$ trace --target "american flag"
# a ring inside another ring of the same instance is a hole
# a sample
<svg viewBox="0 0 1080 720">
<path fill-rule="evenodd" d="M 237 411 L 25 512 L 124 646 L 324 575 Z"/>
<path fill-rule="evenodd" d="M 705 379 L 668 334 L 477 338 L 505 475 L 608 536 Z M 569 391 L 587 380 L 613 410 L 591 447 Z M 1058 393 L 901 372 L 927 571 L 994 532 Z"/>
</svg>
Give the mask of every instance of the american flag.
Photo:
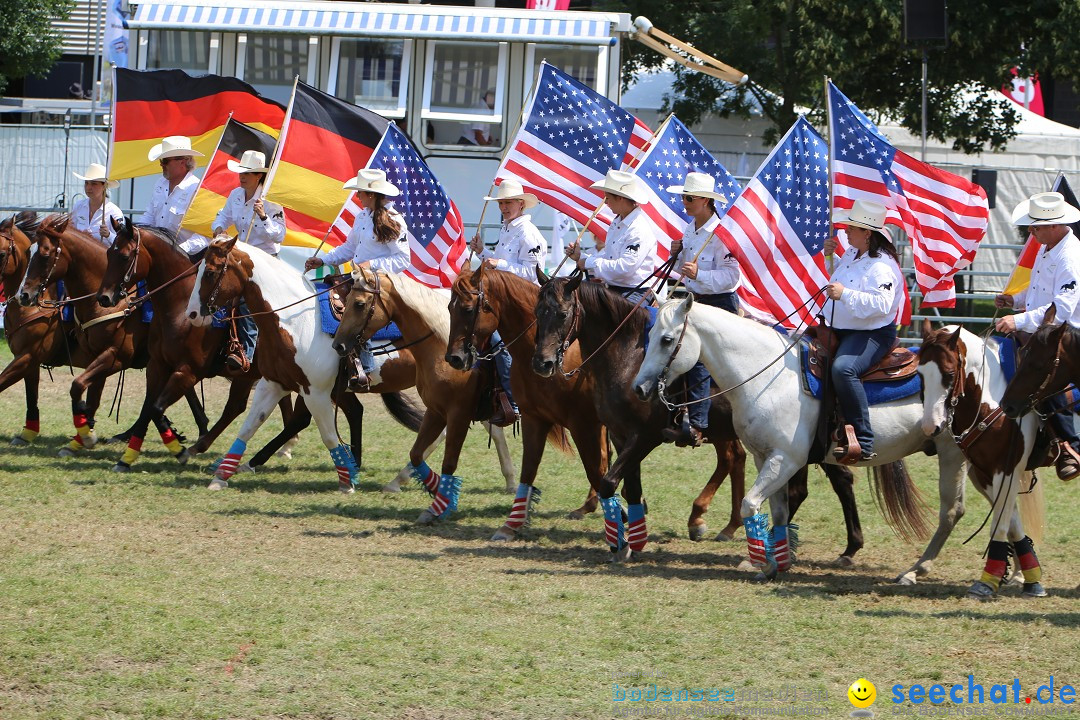
<svg viewBox="0 0 1080 720">
<path fill-rule="evenodd" d="M 643 156 L 632 169 L 652 194 L 648 205 L 643 206 L 643 210 L 656 226 L 659 243 L 659 258 L 662 263 L 669 258 L 671 240 L 681 239 L 689 216 L 685 214 L 681 196 L 668 192 L 666 188 L 673 185 L 682 185 L 688 172 L 706 173 L 716 179 L 716 192 L 727 198 L 727 203 L 717 202 L 717 211 L 722 215 L 735 200 L 741 190 L 740 184 L 701 144 L 682 122 L 672 115 Z"/>
<path fill-rule="evenodd" d="M 955 272 L 970 264 L 987 229 L 989 212 L 985 191 L 970 181 L 919 161 L 893 147 L 862 112 L 830 82 L 828 88 L 831 145 L 833 149 L 832 180 L 835 207 L 849 209 L 857 198 L 880 202 L 890 210 L 887 222 L 902 227 L 912 242 L 916 280 L 924 296 L 922 305 L 928 307 L 955 307 L 955 287 L 952 279 Z"/>
<path fill-rule="evenodd" d="M 652 138 L 652 133 L 642 122 L 622 108 L 546 62 L 541 67 L 533 97 L 524 110 L 521 125 L 495 177 L 495 182 L 510 178 L 518 180 L 526 191 L 536 194 L 543 202 L 583 224 L 603 201 L 603 193 L 590 188 L 591 184 L 603 178 L 608 170 L 630 165 Z M 604 209 L 589 229 L 598 237 L 605 238 L 612 215 Z"/>
<path fill-rule="evenodd" d="M 830 231 L 827 146 L 824 140 L 804 118 L 800 117 L 760 167 L 755 175 L 721 220 L 716 234 L 738 260 L 743 279 L 738 291 L 745 309 L 756 317 L 770 322 L 781 321 L 787 327 L 796 327 L 801 321 L 812 325 L 824 301 L 824 295 L 815 295 L 828 281 L 822 249 Z"/>
</svg>

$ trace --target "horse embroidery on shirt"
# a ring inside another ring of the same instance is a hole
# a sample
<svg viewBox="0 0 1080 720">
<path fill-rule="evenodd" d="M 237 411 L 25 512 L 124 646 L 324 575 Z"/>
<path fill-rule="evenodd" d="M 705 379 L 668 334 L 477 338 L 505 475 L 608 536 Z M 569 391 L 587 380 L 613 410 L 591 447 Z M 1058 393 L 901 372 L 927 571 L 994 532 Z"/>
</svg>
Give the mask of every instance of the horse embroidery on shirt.
<svg viewBox="0 0 1080 720">
<path fill-rule="evenodd" d="M 893 283 L 889 282 L 890 283 L 884 283 L 880 285 L 879 284 L 879 289 L 891 290 L 893 286 Z"/>
<path fill-rule="evenodd" d="M 1061 286 L 1060 290 L 1064 292 L 1072 291 L 1076 289 L 1076 280 L 1072 280 L 1072 281 L 1068 283 Z"/>
<path fill-rule="evenodd" d="M 530 255 L 538 255 L 541 249 L 539 245 L 528 250 L 527 254 Z"/>
<path fill-rule="evenodd" d="M 626 245 L 625 252 L 632 253 L 637 253 L 640 248 L 639 242 L 634 244 Z"/>
<path fill-rule="evenodd" d="M 729 252 L 724 256 L 724 260 L 734 259 L 734 257 L 733 253 Z"/>
</svg>

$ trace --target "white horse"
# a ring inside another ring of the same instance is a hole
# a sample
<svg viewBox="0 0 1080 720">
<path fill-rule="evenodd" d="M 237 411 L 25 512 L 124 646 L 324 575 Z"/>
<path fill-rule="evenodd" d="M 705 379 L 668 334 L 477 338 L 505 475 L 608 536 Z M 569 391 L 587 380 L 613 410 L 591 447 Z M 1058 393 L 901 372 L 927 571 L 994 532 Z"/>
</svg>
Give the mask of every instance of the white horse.
<svg viewBox="0 0 1080 720">
<path fill-rule="evenodd" d="M 686 373 L 700 358 L 721 388 L 734 388 L 727 395 L 732 407 L 736 433 L 755 460 L 759 475 L 742 503 L 741 513 L 746 529 L 752 562 L 765 565 L 765 577 L 773 577 L 788 564 L 786 484 L 793 473 L 807 463 L 820 411 L 820 401 L 803 391 L 798 344 L 791 348 L 791 339 L 760 323 L 693 302 L 693 297 L 668 302 L 661 308 L 649 338 L 649 347 L 634 382 L 635 390 L 643 399 L 656 389 L 661 372 L 666 372 L 666 383 Z M 964 480 L 965 459 L 949 435 L 940 435 L 929 442 L 922 430 L 923 405 L 917 395 L 869 408 L 875 439 L 875 477 L 880 473 L 886 517 L 906 537 L 918 535 L 922 524 L 918 500 L 902 463 L 904 456 L 923 451 L 931 441 L 938 457 L 942 496 L 954 497 Z M 926 575 L 955 522 L 955 508 L 941 505 L 938 528 L 920 559 L 896 580 L 903 584 L 914 584 L 916 576 Z M 765 500 L 769 498 L 773 522 L 772 538 L 765 532 L 766 515 L 758 514 Z M 830 452 L 823 461 L 834 462 Z"/>
</svg>

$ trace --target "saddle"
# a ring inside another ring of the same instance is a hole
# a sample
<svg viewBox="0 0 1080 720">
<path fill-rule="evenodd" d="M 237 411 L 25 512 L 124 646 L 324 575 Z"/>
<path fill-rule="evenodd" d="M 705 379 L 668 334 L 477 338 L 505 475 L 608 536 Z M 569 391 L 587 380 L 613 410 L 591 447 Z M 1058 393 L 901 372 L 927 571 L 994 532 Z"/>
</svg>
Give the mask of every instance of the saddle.
<svg viewBox="0 0 1080 720">
<path fill-rule="evenodd" d="M 486 421 L 497 427 L 507 427 L 515 424 L 518 419 L 518 414 L 514 409 L 509 397 L 498 380 L 494 360 L 481 360 L 475 367 L 475 371 L 481 373 L 480 385 L 477 406 L 474 412 L 473 421 Z"/>
<path fill-rule="evenodd" d="M 351 289 L 353 282 L 351 274 L 334 274 L 323 277 L 321 281 L 331 288 L 327 294 L 331 313 L 335 320 L 340 323 L 343 318 L 347 297 Z"/>
</svg>

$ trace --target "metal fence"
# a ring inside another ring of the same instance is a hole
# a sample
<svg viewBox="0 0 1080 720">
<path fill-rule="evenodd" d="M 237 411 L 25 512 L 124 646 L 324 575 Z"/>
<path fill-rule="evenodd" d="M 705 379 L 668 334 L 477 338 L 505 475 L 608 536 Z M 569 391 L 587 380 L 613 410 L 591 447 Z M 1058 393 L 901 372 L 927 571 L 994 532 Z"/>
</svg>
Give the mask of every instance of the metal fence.
<svg viewBox="0 0 1080 720">
<path fill-rule="evenodd" d="M 0 187 L 0 205 L 9 208 L 68 208 L 75 196 L 82 194 L 82 183 L 72 176 L 73 172 L 83 173 L 90 162 L 105 163 L 108 143 L 107 127 L 70 124 L 70 115 L 52 115 L 47 117 L 58 119 L 58 124 L 0 124 L 0 161 L 5 172 Z"/>
</svg>

